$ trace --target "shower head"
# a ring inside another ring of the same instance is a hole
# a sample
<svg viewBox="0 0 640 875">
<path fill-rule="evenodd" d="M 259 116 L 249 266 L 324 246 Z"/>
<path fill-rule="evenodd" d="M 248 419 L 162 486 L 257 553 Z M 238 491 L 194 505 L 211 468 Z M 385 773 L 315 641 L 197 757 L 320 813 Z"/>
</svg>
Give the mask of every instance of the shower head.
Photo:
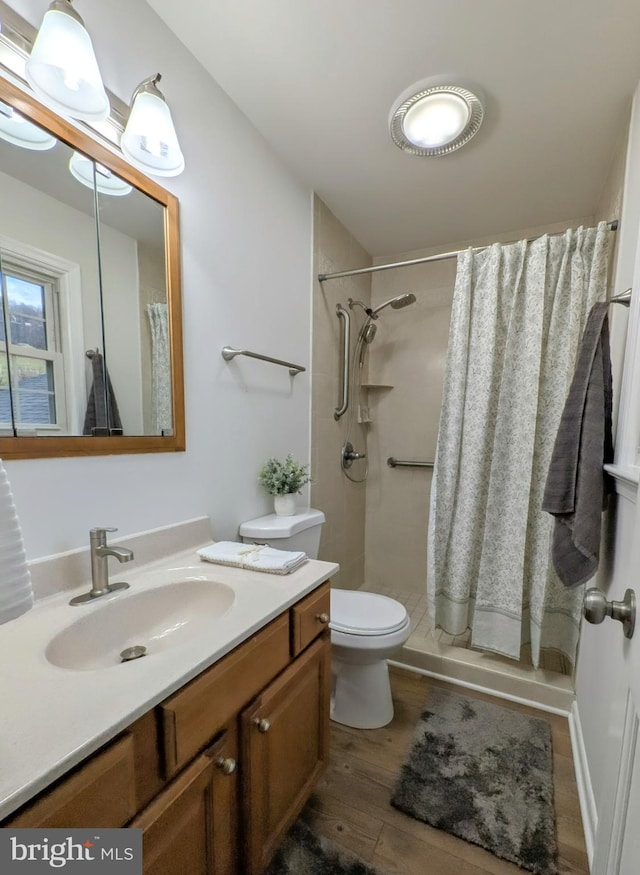
<svg viewBox="0 0 640 875">
<path fill-rule="evenodd" d="M 380 311 L 390 305 L 394 309 L 401 309 L 416 302 L 416 296 L 412 293 L 405 293 L 388 300 L 371 311 L 370 315 L 373 319 L 377 319 Z"/>
<path fill-rule="evenodd" d="M 365 343 L 370 344 L 373 340 L 377 331 L 377 326 L 371 322 L 368 322 L 365 326 L 362 331 L 362 338 Z"/>
</svg>

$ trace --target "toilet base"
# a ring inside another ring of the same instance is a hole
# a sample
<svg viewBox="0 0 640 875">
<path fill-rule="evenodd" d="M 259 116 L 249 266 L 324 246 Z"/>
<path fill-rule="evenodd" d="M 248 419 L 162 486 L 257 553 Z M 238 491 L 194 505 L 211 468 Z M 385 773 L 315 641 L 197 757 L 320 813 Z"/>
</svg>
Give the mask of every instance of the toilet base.
<svg viewBox="0 0 640 875">
<path fill-rule="evenodd" d="M 394 715 L 388 668 L 386 660 L 379 660 L 366 664 L 354 664 L 341 661 L 334 656 L 332 660 L 332 692 L 330 717 L 335 722 L 355 728 L 368 729 L 380 728 L 390 723 Z"/>
</svg>

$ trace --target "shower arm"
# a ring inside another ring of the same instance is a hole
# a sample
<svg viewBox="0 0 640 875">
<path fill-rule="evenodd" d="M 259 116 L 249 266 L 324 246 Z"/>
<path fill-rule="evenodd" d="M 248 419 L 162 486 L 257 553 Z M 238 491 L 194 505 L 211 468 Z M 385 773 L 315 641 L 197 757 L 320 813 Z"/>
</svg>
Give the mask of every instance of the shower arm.
<svg viewBox="0 0 640 875">
<path fill-rule="evenodd" d="M 341 304 L 337 304 L 336 309 L 336 313 L 341 322 L 341 342 L 343 353 L 341 364 L 341 397 L 339 406 L 334 411 L 334 420 L 339 420 L 349 407 L 349 400 L 350 364 L 350 313 Z"/>
</svg>

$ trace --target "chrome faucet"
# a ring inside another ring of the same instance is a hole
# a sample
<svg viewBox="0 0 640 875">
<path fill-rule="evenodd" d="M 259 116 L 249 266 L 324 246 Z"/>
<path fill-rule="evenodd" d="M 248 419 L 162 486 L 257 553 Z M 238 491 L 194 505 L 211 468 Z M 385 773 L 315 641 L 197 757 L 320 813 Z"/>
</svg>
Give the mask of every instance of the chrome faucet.
<svg viewBox="0 0 640 875">
<path fill-rule="evenodd" d="M 118 528 L 98 527 L 90 530 L 90 547 L 92 582 L 92 587 L 90 591 L 70 600 L 70 605 L 85 604 L 95 599 L 115 591 L 129 588 L 129 584 L 125 582 L 109 583 L 108 578 L 108 556 L 114 556 L 120 562 L 128 562 L 134 559 L 134 553 L 126 548 L 108 545 L 106 540 L 108 532 L 115 532 Z"/>
</svg>

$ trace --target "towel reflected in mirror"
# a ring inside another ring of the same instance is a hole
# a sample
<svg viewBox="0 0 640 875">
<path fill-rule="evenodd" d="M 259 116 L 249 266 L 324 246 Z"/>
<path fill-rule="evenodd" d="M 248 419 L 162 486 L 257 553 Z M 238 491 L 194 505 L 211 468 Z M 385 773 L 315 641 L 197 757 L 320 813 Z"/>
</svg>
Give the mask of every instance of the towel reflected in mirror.
<svg viewBox="0 0 640 875">
<path fill-rule="evenodd" d="M 89 436 L 110 436 L 123 434 L 122 424 L 114 392 L 104 359 L 97 349 L 86 353 L 92 363 L 92 385 L 89 393 L 82 435 Z"/>
</svg>

